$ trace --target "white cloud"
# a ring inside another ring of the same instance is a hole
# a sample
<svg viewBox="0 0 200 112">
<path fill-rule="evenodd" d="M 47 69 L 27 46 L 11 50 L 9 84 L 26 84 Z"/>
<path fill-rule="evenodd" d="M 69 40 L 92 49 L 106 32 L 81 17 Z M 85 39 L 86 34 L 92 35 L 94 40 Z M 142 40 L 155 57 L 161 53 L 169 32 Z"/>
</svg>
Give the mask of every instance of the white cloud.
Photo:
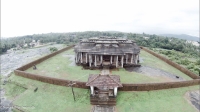
<svg viewBox="0 0 200 112">
<path fill-rule="evenodd" d="M 191 1 L 192 0 L 139 0 L 100 0 L 98 1 L 92 0 L 30 0 L 2 0 L 1 9 L 1 36 L 4 37 L 25 35 L 37 33 L 60 32 L 84 31 L 91 30 L 98 30 L 103 31 L 110 30 L 130 32 L 135 32 L 142 33 L 142 32 L 159 34 L 160 33 L 173 33 L 180 34 L 184 33 L 194 35 L 198 35 L 199 31 L 199 1 L 195 0 Z"/>
</svg>

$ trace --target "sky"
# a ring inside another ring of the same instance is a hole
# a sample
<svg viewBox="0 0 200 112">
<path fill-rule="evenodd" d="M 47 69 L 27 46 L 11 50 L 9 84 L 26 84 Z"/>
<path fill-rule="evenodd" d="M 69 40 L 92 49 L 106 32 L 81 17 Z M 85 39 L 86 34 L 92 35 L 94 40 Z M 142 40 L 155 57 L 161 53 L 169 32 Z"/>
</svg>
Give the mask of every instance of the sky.
<svg viewBox="0 0 200 112">
<path fill-rule="evenodd" d="M 27 35 L 46 33 L 55 32 L 70 32 L 93 31 L 116 31 L 137 33 L 158 34 L 186 34 L 200 37 L 199 36 L 199 0 L 1 0 L 1 37 L 11 37 Z"/>
</svg>

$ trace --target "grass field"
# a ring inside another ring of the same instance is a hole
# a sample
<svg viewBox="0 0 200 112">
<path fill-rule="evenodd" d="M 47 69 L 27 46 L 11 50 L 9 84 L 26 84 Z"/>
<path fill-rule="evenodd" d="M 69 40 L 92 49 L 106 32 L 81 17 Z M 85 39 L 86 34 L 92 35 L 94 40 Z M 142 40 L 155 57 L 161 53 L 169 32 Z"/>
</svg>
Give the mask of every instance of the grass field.
<svg viewBox="0 0 200 112">
<path fill-rule="evenodd" d="M 160 69 L 166 71 L 170 73 L 176 74 L 176 75 L 188 80 L 188 79 L 192 79 L 191 78 L 177 69 L 168 64 L 156 57 L 152 55 L 147 52 L 146 52 L 143 50 L 141 50 L 141 52 L 140 56 L 143 60 L 144 62 L 140 64 L 143 65 L 148 66 Z"/>
<path fill-rule="evenodd" d="M 37 81 L 17 76 L 11 74 L 10 80 L 19 84 L 27 87 L 29 89 L 24 89 L 17 86 L 13 84 L 8 84 L 1 86 L 6 89 L 6 95 L 11 99 L 17 96 L 17 97 L 13 103 L 18 106 L 23 110 L 33 112 L 50 112 L 54 111 L 59 112 L 89 112 L 91 108 L 89 97 L 90 91 L 84 89 L 74 88 L 76 100 L 74 103 L 73 96 L 71 90 L 71 88 L 62 86 L 58 86 Z M 188 91 L 194 90 L 198 90 L 200 86 L 192 86 L 190 87 L 178 88 L 152 91 L 146 92 L 148 91 L 141 92 L 137 91 L 123 91 L 125 92 L 120 91 L 118 92 L 116 110 L 117 108 L 117 112 L 174 112 L 197 112 L 197 110 L 185 99 L 184 94 Z M 34 92 L 34 90 L 37 86 L 38 88 L 37 92 Z"/>
<path fill-rule="evenodd" d="M 37 70 L 33 70 L 32 68 L 28 69 L 27 72 L 33 73 L 41 75 L 53 77 L 58 78 L 73 80 L 83 81 L 87 81 L 89 74 L 99 74 L 100 72 L 100 70 L 88 70 L 84 69 L 80 66 L 76 66 L 74 63 L 74 56 L 73 58 L 74 53 L 73 49 L 69 49 L 71 50 L 66 51 L 51 58 L 46 60 L 43 62 L 37 65 Z M 121 81 L 123 83 L 135 83 L 154 82 L 165 82 L 166 79 L 161 77 L 157 77 L 149 76 L 139 73 L 135 72 L 129 72 L 122 68 L 116 70 L 112 70 L 112 74 L 119 75 L 120 75 Z M 144 59 L 142 60 L 144 61 L 140 64 L 153 67 L 158 68 L 163 70 L 177 75 L 187 80 L 191 78 L 186 75 L 175 68 L 167 64 L 161 60 L 146 52 L 142 50 L 141 51 L 140 58 Z"/>
<path fill-rule="evenodd" d="M 37 65 L 37 70 L 33 70 L 32 68 L 28 69 L 27 72 L 33 73 L 41 75 L 54 77 L 59 78 L 72 80 L 87 81 L 88 79 L 89 74 L 99 74 L 100 72 L 100 70 L 86 70 L 81 67 L 82 66 L 71 65 L 69 64 L 73 63 L 68 56 L 73 56 L 74 54 L 73 49 L 71 49 L 67 51 L 57 55 L 51 58 L 46 60 L 43 62 Z"/>
<path fill-rule="evenodd" d="M 14 84 L 6 83 L 8 84 L 1 86 L 6 89 L 6 93 L 5 95 L 10 99 L 15 99 L 13 103 L 25 111 L 36 112 L 81 112 L 79 111 L 89 112 L 91 107 L 90 105 L 89 96 L 90 92 L 86 89 L 84 89 L 74 88 L 75 95 L 76 97 L 76 101 L 74 102 L 73 96 L 70 87 L 57 86 L 55 85 L 44 83 L 37 81 L 17 76 L 13 75 L 8 79 L 11 80 L 11 81 L 22 85 L 28 87 L 28 89 L 24 89 Z M 38 87 L 38 89 L 35 93 L 34 91 L 36 87 Z"/>
<path fill-rule="evenodd" d="M 192 86 L 188 87 L 172 89 L 161 90 L 145 92 L 119 92 L 117 99 L 117 106 L 116 104 L 117 111 L 122 112 L 164 112 L 198 112 L 198 110 L 193 107 L 186 99 L 184 96 L 187 91 L 196 90 L 200 89 L 199 88 L 199 86 Z"/>
</svg>

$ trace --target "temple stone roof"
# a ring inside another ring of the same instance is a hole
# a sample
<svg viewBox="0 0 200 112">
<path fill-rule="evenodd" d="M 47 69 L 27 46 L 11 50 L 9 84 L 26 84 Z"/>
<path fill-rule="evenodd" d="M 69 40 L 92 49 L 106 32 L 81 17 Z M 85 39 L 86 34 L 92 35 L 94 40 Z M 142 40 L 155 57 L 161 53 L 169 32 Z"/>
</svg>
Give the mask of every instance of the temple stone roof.
<svg viewBox="0 0 200 112">
<path fill-rule="evenodd" d="M 140 51 L 140 49 L 135 42 L 136 41 L 131 40 L 123 39 L 125 38 L 108 37 L 92 37 L 94 38 L 85 39 L 81 40 L 75 47 L 75 52 L 85 52 L 93 54 L 105 54 L 105 55 L 110 53 L 111 55 L 114 54 L 124 55 L 125 53 L 138 54 Z"/>
</svg>

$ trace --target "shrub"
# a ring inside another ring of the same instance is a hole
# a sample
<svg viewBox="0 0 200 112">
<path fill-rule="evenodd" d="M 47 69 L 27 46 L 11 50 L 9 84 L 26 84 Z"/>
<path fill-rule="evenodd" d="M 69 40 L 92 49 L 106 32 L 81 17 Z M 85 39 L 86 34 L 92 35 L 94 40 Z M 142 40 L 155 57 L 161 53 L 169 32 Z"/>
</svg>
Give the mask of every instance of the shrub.
<svg viewBox="0 0 200 112">
<path fill-rule="evenodd" d="M 51 47 L 49 48 L 51 52 L 54 52 L 59 50 L 55 47 Z"/>
<path fill-rule="evenodd" d="M 190 64 L 190 61 L 188 59 L 185 59 L 180 61 L 182 63 L 180 64 L 186 65 Z"/>
<path fill-rule="evenodd" d="M 187 69 L 193 69 L 194 68 L 194 64 L 189 64 L 188 66 L 187 64 Z"/>
<path fill-rule="evenodd" d="M 200 65 L 200 59 L 196 61 L 196 65 Z"/>
</svg>

